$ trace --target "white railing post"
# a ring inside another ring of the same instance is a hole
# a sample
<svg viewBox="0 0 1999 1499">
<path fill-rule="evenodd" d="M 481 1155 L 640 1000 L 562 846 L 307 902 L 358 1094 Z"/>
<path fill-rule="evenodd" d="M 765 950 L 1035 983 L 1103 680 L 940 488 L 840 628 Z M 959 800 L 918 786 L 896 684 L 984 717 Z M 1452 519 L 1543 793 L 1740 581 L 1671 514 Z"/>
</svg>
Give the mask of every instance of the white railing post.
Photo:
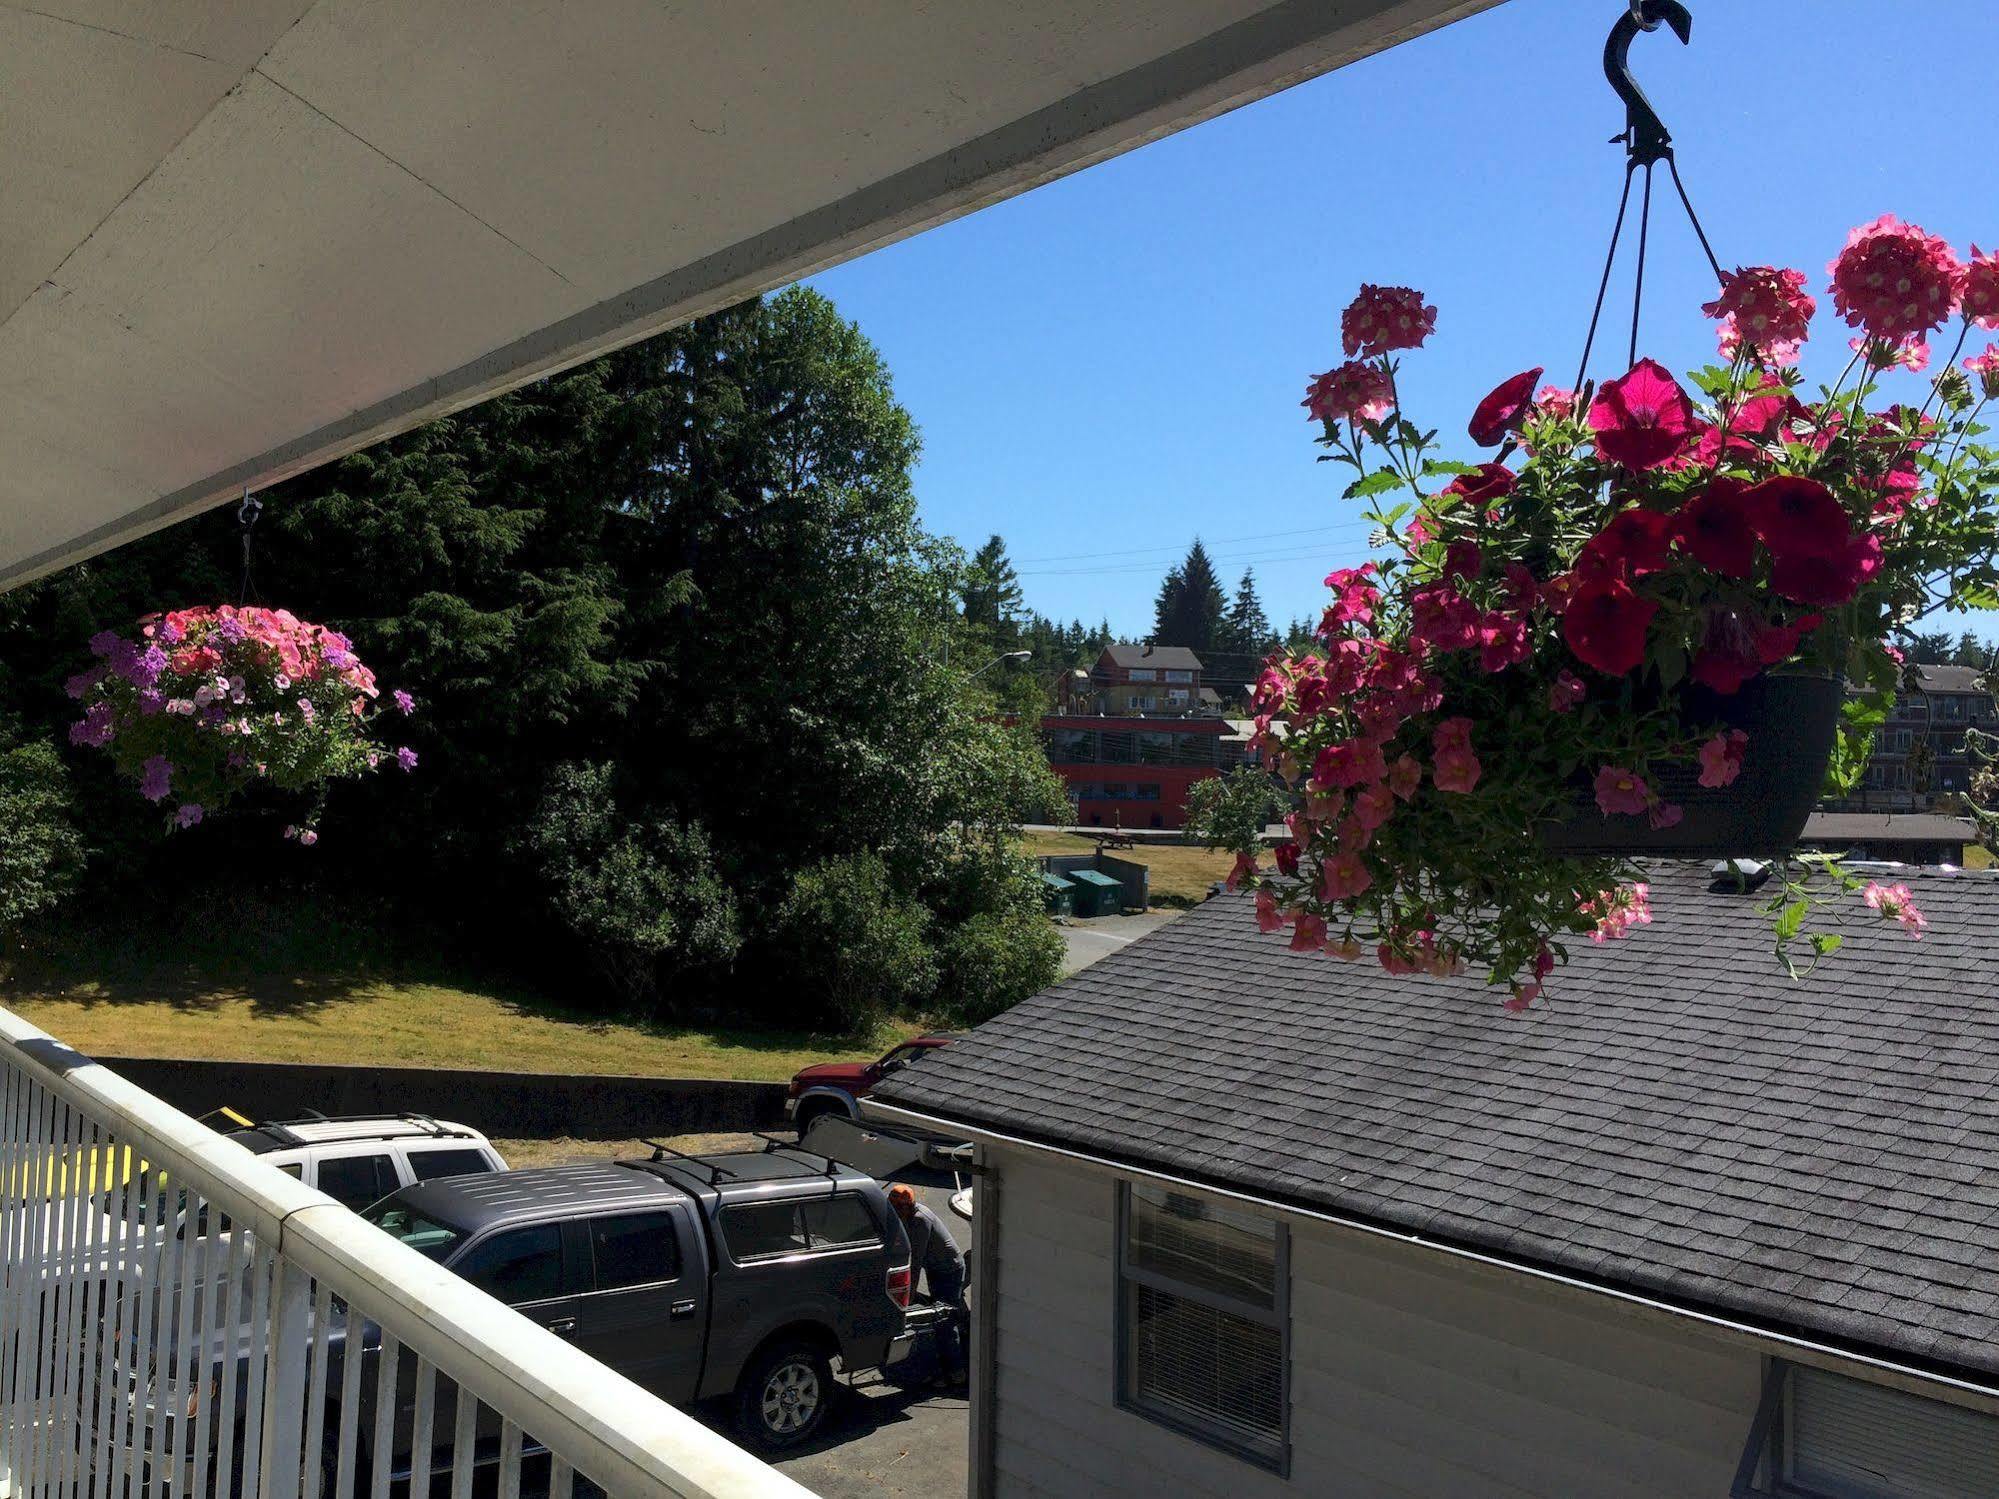
<svg viewBox="0 0 1999 1499">
<path fill-rule="evenodd" d="M 304 1409 L 310 1349 L 309 1342 L 310 1277 L 301 1269 L 288 1265 L 280 1253 L 273 1266 L 274 1283 L 260 1450 L 261 1471 L 257 1491 L 265 1499 L 299 1499 Z"/>
</svg>

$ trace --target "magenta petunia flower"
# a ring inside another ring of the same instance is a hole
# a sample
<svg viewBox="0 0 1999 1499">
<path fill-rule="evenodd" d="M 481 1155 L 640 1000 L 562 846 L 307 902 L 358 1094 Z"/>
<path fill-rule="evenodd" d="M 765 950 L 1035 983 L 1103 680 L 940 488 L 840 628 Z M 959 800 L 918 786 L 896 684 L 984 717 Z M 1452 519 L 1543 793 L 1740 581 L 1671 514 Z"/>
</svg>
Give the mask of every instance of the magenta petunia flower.
<svg viewBox="0 0 1999 1499">
<path fill-rule="evenodd" d="M 142 765 L 140 791 L 147 799 L 156 802 L 163 800 L 170 792 L 173 766 L 164 756 L 156 755 L 147 759 Z"/>
<path fill-rule="evenodd" d="M 1594 781 L 1595 799 L 1601 811 L 1607 815 L 1642 815 L 1648 812 L 1654 800 L 1654 795 L 1644 779 L 1634 771 L 1622 767 L 1604 766 L 1597 774 Z"/>
<path fill-rule="evenodd" d="M 1600 456 L 1635 471 L 1657 467 L 1679 454 L 1696 435 L 1696 422 L 1691 400 L 1665 367 L 1650 358 L 1641 360 L 1626 375 L 1603 384 L 1588 411 L 1588 423 L 1595 435 Z"/>
</svg>

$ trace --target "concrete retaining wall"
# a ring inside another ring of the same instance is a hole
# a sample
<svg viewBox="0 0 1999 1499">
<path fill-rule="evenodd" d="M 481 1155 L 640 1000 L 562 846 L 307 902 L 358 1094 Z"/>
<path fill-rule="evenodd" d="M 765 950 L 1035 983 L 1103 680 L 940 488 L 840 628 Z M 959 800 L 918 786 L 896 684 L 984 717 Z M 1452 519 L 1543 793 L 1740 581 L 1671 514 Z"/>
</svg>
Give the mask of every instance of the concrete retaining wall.
<svg viewBox="0 0 1999 1499">
<path fill-rule="evenodd" d="M 184 1111 L 197 1116 L 225 1104 L 254 1119 L 295 1118 L 312 1109 L 328 1115 L 411 1112 L 447 1118 L 501 1138 L 567 1137 L 614 1140 L 684 1133 L 742 1131 L 782 1124 L 786 1085 L 716 1080 L 148 1058 L 98 1057 L 98 1061 Z"/>
</svg>

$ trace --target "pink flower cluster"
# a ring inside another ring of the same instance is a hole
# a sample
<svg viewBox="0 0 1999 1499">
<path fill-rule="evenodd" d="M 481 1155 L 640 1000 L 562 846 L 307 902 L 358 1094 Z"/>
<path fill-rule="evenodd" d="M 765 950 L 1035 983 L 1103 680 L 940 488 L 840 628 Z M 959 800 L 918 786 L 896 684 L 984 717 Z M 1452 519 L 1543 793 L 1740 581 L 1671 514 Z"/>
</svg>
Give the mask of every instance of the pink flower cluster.
<svg viewBox="0 0 1999 1499">
<path fill-rule="evenodd" d="M 1740 348 L 1767 365 L 1794 365 L 1818 304 L 1805 290 L 1806 276 L 1802 270 L 1756 267 L 1722 273 L 1720 295 L 1702 310 L 1721 324 L 1719 339 L 1722 352 L 1732 358 Z"/>
<path fill-rule="evenodd" d="M 1422 293 L 1407 287 L 1384 287 L 1364 283 L 1354 301 L 1344 310 L 1341 321 L 1343 348 L 1348 356 L 1374 356 L 1395 350 L 1419 348 L 1436 326 L 1437 307 L 1424 304 Z"/>
<path fill-rule="evenodd" d="M 1928 332 L 1945 324 L 1956 309 L 1964 289 L 1965 269 L 1945 240 L 1885 213 L 1879 219 L 1851 230 L 1846 246 L 1828 266 L 1836 311 L 1852 326 L 1862 329 L 1867 336 L 1904 349 L 1925 343 Z"/>
<path fill-rule="evenodd" d="M 1367 361 L 1351 360 L 1314 378 L 1302 403 L 1311 419 L 1329 423 L 1344 420 L 1363 422 L 1377 421 L 1391 410 L 1392 395 L 1389 377 L 1379 365 Z"/>
<path fill-rule="evenodd" d="M 1920 939 L 1928 924 L 1927 919 L 1914 902 L 1910 888 L 1905 882 L 1883 887 L 1879 882 L 1870 881 L 1863 890 L 1862 897 L 1865 904 L 1885 917 L 1896 921 L 1914 938 Z"/>
<path fill-rule="evenodd" d="M 1598 944 L 1626 937 L 1632 927 L 1651 924 L 1652 915 L 1649 903 L 1649 885 L 1641 882 L 1621 886 L 1580 903 L 1578 909 L 1583 915 L 1595 919 L 1596 925 L 1590 939 Z"/>
</svg>

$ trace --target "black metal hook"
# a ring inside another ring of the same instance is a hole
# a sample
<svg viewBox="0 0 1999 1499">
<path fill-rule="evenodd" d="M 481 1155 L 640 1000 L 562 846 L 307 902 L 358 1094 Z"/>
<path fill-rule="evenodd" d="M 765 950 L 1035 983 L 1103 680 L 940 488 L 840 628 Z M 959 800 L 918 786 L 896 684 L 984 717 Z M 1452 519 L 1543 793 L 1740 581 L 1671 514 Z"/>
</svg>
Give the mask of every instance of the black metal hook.
<svg viewBox="0 0 1999 1499">
<path fill-rule="evenodd" d="M 1604 69 L 1606 77 L 1627 108 L 1627 125 L 1623 136 L 1631 166 L 1650 165 L 1671 155 L 1671 135 L 1629 70 L 1629 50 L 1635 35 L 1656 30 L 1663 22 L 1686 45 L 1690 40 L 1692 18 L 1687 8 L 1677 0 L 1634 0 L 1612 28 L 1604 49 Z"/>
</svg>

